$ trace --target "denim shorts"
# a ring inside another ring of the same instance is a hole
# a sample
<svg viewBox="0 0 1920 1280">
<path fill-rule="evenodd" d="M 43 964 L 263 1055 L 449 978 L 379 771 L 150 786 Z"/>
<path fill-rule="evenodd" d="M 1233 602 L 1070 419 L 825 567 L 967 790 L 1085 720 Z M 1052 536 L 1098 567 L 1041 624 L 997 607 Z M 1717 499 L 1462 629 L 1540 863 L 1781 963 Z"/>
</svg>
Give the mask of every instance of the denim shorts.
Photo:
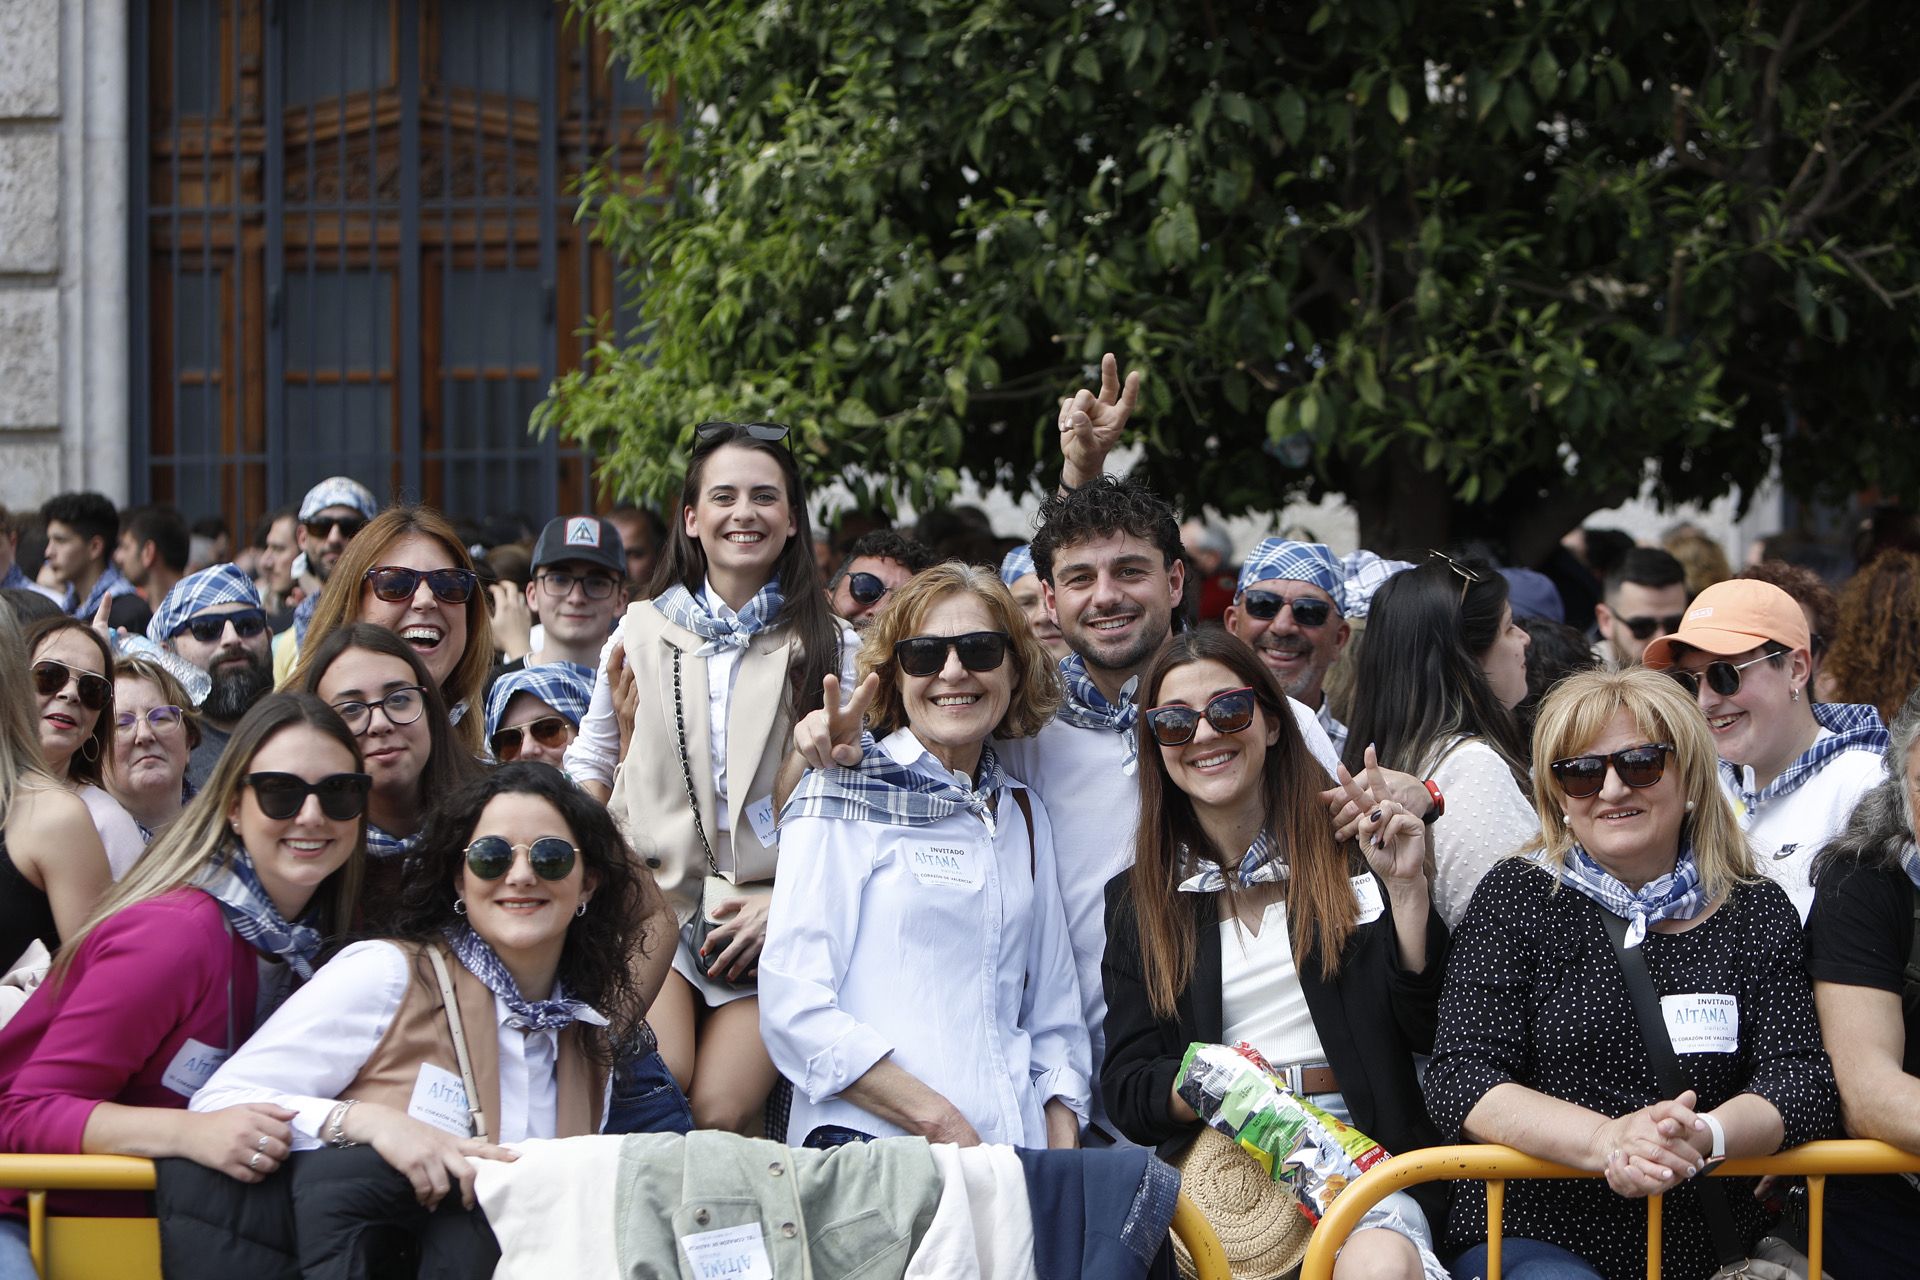
<svg viewBox="0 0 1920 1280">
<path fill-rule="evenodd" d="M 608 1134 L 661 1133 L 689 1133 L 694 1127 L 689 1102 L 657 1051 L 644 1056 L 618 1062 L 613 1073 L 611 1102 L 603 1132 Z"/>
</svg>

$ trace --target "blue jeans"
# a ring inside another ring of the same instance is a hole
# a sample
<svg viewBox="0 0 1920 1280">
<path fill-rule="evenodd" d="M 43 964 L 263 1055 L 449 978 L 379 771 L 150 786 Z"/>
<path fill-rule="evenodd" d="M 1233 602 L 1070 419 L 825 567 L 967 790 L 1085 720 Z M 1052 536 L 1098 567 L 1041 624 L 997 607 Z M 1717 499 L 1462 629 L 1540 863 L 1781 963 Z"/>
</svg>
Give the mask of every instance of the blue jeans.
<svg viewBox="0 0 1920 1280">
<path fill-rule="evenodd" d="M 607 1134 L 658 1133 L 689 1133 L 694 1127 L 690 1104 L 657 1051 L 643 1057 L 623 1060 L 616 1064 L 613 1075 L 611 1104 L 603 1132 Z"/>
<path fill-rule="evenodd" d="M 0 1280 L 39 1280 L 31 1258 L 28 1240 L 28 1227 L 25 1218 L 0 1218 Z"/>
<path fill-rule="evenodd" d="M 1579 1256 L 1556 1245 L 1526 1238 L 1504 1237 L 1502 1247 L 1502 1274 L 1505 1280 L 1600 1280 L 1600 1274 L 1594 1266 Z M 1451 1269 L 1456 1280 L 1480 1280 L 1486 1273 L 1488 1246 L 1483 1243 L 1468 1250 L 1455 1260 Z"/>
</svg>

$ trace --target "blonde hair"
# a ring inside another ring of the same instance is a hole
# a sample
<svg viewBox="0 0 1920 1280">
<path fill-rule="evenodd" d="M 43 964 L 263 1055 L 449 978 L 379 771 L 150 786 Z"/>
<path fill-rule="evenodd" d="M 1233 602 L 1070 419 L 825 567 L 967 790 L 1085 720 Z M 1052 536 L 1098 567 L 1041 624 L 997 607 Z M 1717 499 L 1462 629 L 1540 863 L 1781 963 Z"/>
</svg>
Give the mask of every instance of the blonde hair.
<svg viewBox="0 0 1920 1280">
<path fill-rule="evenodd" d="M 237 842 L 228 820 L 259 750 L 282 731 L 307 725 L 346 747 L 358 772 L 364 766 L 358 743 L 332 708 L 308 692 L 279 692 L 263 698 L 241 721 L 203 789 L 142 855 L 129 872 L 108 891 L 85 924 L 62 944 L 51 971 L 55 977 L 63 973 L 90 933 L 106 918 L 129 906 L 158 897 L 189 884 Z M 356 824 L 355 845 L 347 861 L 323 882 L 314 899 L 321 908 L 320 930 L 329 935 L 344 929 L 354 918 L 364 872 L 366 819 L 364 811 Z M 320 899 L 320 891 L 332 886 L 331 902 Z"/>
<path fill-rule="evenodd" d="M 1035 638 L 1023 613 L 995 572 L 951 560 L 919 572 L 894 592 L 894 597 L 865 634 L 858 657 L 859 678 L 878 671 L 882 681 L 866 720 L 875 736 L 884 736 L 908 724 L 894 650 L 898 641 L 914 636 L 933 607 L 948 596 L 963 594 L 979 600 L 996 626 L 1010 637 L 1007 661 L 1013 665 L 1014 683 L 1009 705 L 992 736 L 1009 739 L 1032 736 L 1051 719 L 1063 696 L 1056 662 Z"/>
<path fill-rule="evenodd" d="M 1673 756 L 1667 767 L 1678 771 L 1683 793 L 1691 808 L 1685 823 L 1683 842 L 1690 842 L 1703 889 L 1715 900 L 1738 882 L 1753 880 L 1758 874 L 1750 847 L 1718 780 L 1718 755 L 1698 706 L 1670 676 L 1641 667 L 1617 671 L 1586 671 L 1567 677 L 1549 692 L 1539 707 L 1533 738 L 1533 795 L 1541 826 L 1541 836 L 1519 851 L 1522 856 L 1536 854 L 1557 875 L 1575 842 L 1564 813 L 1568 799 L 1548 765 L 1553 761 L 1584 753 L 1623 709 L 1648 741 L 1673 746 Z"/>
<path fill-rule="evenodd" d="M 190 696 L 177 678 L 163 666 L 149 658 L 138 656 L 117 656 L 111 673 L 114 680 L 144 680 L 154 685 L 168 702 L 182 711 L 182 725 L 189 751 L 199 747 L 203 737 L 200 722 L 201 717 Z"/>
<path fill-rule="evenodd" d="M 46 767 L 40 748 L 38 729 L 31 698 L 17 695 L 29 689 L 30 666 L 27 647 L 10 605 L 0 599 L 0 687 L 16 690 L 16 695 L 0 700 L 0 825 L 5 824 L 19 785 L 54 786 L 59 784 Z"/>
<path fill-rule="evenodd" d="M 331 633 L 343 626 L 360 621 L 368 571 L 382 564 L 390 546 L 404 536 L 417 533 L 442 544 L 456 568 L 477 572 L 472 556 L 444 515 L 424 504 L 389 507 L 366 525 L 347 546 L 321 594 L 305 636 L 301 639 L 298 659 L 283 688 L 306 687 L 314 653 Z M 459 661 L 440 684 L 447 706 L 465 703 L 468 711 L 452 728 L 455 741 L 470 754 L 480 756 L 483 747 L 484 693 L 495 660 L 488 599 L 484 584 L 478 582 L 465 605 L 467 628 L 466 647 Z"/>
</svg>

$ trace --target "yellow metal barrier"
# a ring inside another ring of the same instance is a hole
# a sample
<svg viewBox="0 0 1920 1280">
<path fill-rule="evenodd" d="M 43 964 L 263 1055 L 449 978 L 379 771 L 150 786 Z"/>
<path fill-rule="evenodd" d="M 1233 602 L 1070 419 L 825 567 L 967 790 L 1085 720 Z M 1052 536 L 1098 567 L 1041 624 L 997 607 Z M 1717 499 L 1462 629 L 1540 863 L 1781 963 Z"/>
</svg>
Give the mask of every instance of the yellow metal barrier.
<svg viewBox="0 0 1920 1280">
<path fill-rule="evenodd" d="M 155 1184 L 154 1165 L 148 1160 L 115 1156 L 50 1156 L 0 1155 L 0 1187 L 28 1190 L 29 1245 L 34 1262 L 44 1280 L 160 1280 L 158 1223 L 152 1218 L 49 1217 L 46 1212 L 46 1191 L 151 1191 Z M 1233 1280 L 1218 1236 L 1192 1201 L 1183 1193 L 1179 1195 L 1171 1228 L 1194 1259 L 1199 1280 Z"/>
<path fill-rule="evenodd" d="M 1313 1233 L 1299 1280 L 1331 1280 L 1335 1255 L 1367 1210 L 1392 1193 L 1422 1183 L 1465 1180 L 1486 1182 L 1489 1250 L 1487 1280 L 1500 1280 L 1501 1214 L 1507 1180 L 1600 1177 L 1604 1175 L 1552 1163 L 1499 1145 L 1460 1145 L 1425 1149 L 1397 1156 L 1377 1166 L 1343 1190 Z M 1708 1177 L 1805 1176 L 1809 1191 L 1809 1274 L 1819 1276 L 1822 1264 L 1825 1184 L 1827 1176 L 1920 1172 L 1920 1157 L 1874 1140 L 1818 1141 L 1767 1157 L 1727 1160 Z M 1661 1197 L 1648 1198 L 1648 1280 L 1660 1280 Z M 1444 1236 L 1445 1223 L 1433 1223 L 1436 1237 Z"/>
</svg>

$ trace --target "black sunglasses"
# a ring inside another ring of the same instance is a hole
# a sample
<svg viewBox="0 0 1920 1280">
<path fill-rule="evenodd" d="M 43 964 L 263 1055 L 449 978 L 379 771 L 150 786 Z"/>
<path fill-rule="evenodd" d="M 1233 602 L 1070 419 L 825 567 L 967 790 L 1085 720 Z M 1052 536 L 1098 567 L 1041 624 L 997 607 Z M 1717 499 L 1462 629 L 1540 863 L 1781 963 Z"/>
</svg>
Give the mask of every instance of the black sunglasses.
<svg viewBox="0 0 1920 1280">
<path fill-rule="evenodd" d="M 706 421 L 695 425 L 695 436 L 702 445 L 736 438 L 741 435 L 763 442 L 778 442 L 784 440 L 791 429 L 784 424 L 765 422 Z"/>
<path fill-rule="evenodd" d="M 465 856 L 469 871 L 482 880 L 497 880 L 509 873 L 518 850 L 527 849 L 532 870 L 542 880 L 557 881 L 565 878 L 573 869 L 579 851 L 563 837 L 551 836 L 538 838 L 529 845 L 515 845 L 499 835 L 477 837 L 466 847 Z"/>
<path fill-rule="evenodd" d="M 337 528 L 345 539 L 351 540 L 367 525 L 366 517 L 355 515 L 329 517 L 321 516 L 301 522 L 309 535 L 317 540 L 326 540 Z"/>
<path fill-rule="evenodd" d="M 895 658 L 904 674 L 916 677 L 937 676 L 944 667 L 949 649 L 956 653 L 965 670 L 978 673 L 998 669 L 1005 659 L 1010 639 L 1006 632 L 980 631 L 953 636 L 917 636 L 898 641 L 894 647 Z"/>
<path fill-rule="evenodd" d="M 470 599 L 477 585 L 477 575 L 472 571 L 456 568 L 445 568 L 423 571 L 397 566 L 379 566 L 368 570 L 364 576 L 378 598 L 391 604 L 412 599 L 422 581 L 426 582 L 436 598 L 447 604 L 464 604 Z"/>
<path fill-rule="evenodd" d="M 1213 697 L 1201 709 L 1175 703 L 1146 710 L 1144 718 L 1156 742 L 1162 746 L 1180 746 L 1194 738 L 1202 715 L 1219 734 L 1231 734 L 1245 730 L 1253 721 L 1257 700 L 1251 686 L 1222 691 Z"/>
<path fill-rule="evenodd" d="M 563 599 L 570 594 L 576 582 L 589 600 L 602 600 L 608 598 L 619 584 L 616 578 L 606 574 L 590 574 L 584 575 L 561 572 L 546 572 L 538 576 L 538 580 L 549 595 Z"/>
<path fill-rule="evenodd" d="M 280 772 L 259 772 L 246 775 L 243 782 L 253 790 L 257 806 L 265 816 L 274 820 L 290 820 L 299 813 L 309 795 L 317 796 L 324 815 L 331 820 L 342 821 L 358 818 L 364 811 L 372 781 L 370 775 L 363 773 L 336 773 L 311 783 L 295 774 Z"/>
<path fill-rule="evenodd" d="M 1767 653 L 1738 664 L 1722 660 L 1710 663 L 1704 671 L 1708 687 L 1722 696 L 1731 697 L 1738 693 L 1742 684 L 1741 670 L 1768 660 L 1778 655 Z M 1690 697 L 1698 698 L 1700 687 L 1699 675 L 1675 667 L 1668 669 L 1668 674 L 1684 688 Z"/>
<path fill-rule="evenodd" d="M 522 749 L 524 737 L 530 735 L 534 741 L 545 747 L 556 748 L 566 745 L 572 739 L 574 726 L 560 715 L 540 718 L 526 725 L 501 728 L 491 735 L 489 742 L 494 758 L 503 763 L 517 759 Z"/>
<path fill-rule="evenodd" d="M 413 723 L 420 718 L 425 708 L 424 688 L 420 686 L 405 686 L 393 690 L 381 698 L 370 700 L 348 700 L 331 704 L 353 735 L 360 736 L 370 727 L 372 710 L 379 707 L 389 722 L 396 727 Z"/>
<path fill-rule="evenodd" d="M 1656 785 L 1663 776 L 1666 757 L 1675 751 L 1671 744 L 1643 744 L 1610 753 L 1579 756 L 1553 761 L 1548 767 L 1568 798 L 1583 799 L 1596 795 L 1603 787 L 1607 771 L 1610 766 L 1626 786 L 1637 789 Z"/>
<path fill-rule="evenodd" d="M 45 698 L 56 695 L 71 682 L 77 682 L 79 703 L 89 711 L 101 711 L 111 700 L 112 684 L 105 676 L 72 667 L 58 660 L 44 659 L 33 663 L 32 672 L 37 693 Z"/>
<path fill-rule="evenodd" d="M 860 605 L 869 606 L 879 601 L 891 590 L 878 576 L 867 572 L 854 572 L 846 576 L 847 588 L 852 599 Z"/>
<path fill-rule="evenodd" d="M 1679 630 L 1685 615 L 1671 615 L 1663 617 L 1641 616 L 1620 618 L 1619 621 L 1627 627 L 1635 639 L 1644 641 L 1652 638 L 1657 634 L 1674 634 Z"/>
<path fill-rule="evenodd" d="M 1332 606 L 1329 602 L 1312 597 L 1299 597 L 1291 599 L 1274 592 L 1263 590 L 1247 590 L 1242 597 L 1242 606 L 1247 614 L 1255 619 L 1270 620 L 1276 618 L 1283 607 L 1290 607 L 1292 619 L 1296 626 L 1310 628 L 1325 625 L 1332 613 Z"/>
<path fill-rule="evenodd" d="M 171 639 L 189 631 L 195 640 L 203 644 L 215 643 L 221 639 L 227 626 L 231 625 L 240 639 L 250 639 L 259 635 L 266 629 L 267 623 L 264 611 L 258 608 L 245 608 L 224 614 L 196 616 L 181 623 L 169 633 Z"/>
</svg>

